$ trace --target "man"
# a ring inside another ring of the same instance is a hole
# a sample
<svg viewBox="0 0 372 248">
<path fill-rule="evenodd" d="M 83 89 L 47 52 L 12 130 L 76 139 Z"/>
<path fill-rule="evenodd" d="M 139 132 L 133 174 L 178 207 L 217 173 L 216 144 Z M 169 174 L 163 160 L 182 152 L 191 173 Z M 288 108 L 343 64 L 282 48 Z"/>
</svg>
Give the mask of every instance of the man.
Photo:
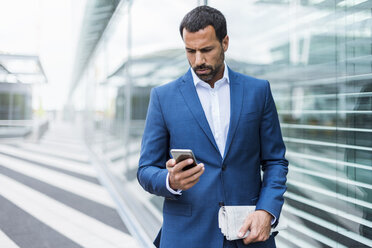
<svg viewBox="0 0 372 248">
<path fill-rule="evenodd" d="M 225 19 L 221 12 L 208 6 L 200 6 L 189 12 L 181 22 L 180 32 L 184 42 L 188 61 L 191 67 L 185 75 L 170 83 L 154 88 L 151 94 L 145 129 L 142 142 L 138 173 L 138 179 L 143 188 L 153 194 L 165 197 L 163 212 L 163 227 L 154 243 L 158 247 L 176 248 L 261 247 L 275 247 L 274 237 L 270 233 L 271 225 L 277 225 L 283 202 L 288 162 L 284 157 L 285 151 L 276 110 L 268 82 L 237 73 L 226 66 L 224 56 L 229 44 Z M 247 216 L 238 236 L 243 237 L 246 232 L 251 231 L 246 238 L 233 241 L 226 240 L 218 226 L 218 211 L 221 205 L 231 206 L 242 205 L 256 205 L 256 211 Z M 170 149 L 190 149 L 194 152 L 198 165 L 185 171 L 181 169 L 192 163 L 191 159 L 176 163 L 170 156 Z M 261 168 L 264 173 L 261 180 Z"/>
</svg>

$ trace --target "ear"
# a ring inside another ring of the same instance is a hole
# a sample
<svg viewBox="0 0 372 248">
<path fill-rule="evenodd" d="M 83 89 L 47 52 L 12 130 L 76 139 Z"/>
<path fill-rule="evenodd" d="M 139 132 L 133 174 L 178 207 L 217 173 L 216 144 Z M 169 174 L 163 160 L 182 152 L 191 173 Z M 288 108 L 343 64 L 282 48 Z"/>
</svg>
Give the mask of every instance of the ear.
<svg viewBox="0 0 372 248">
<path fill-rule="evenodd" d="M 222 45 L 224 52 L 226 52 L 228 48 L 229 44 L 229 37 L 227 34 L 222 41 Z"/>
</svg>

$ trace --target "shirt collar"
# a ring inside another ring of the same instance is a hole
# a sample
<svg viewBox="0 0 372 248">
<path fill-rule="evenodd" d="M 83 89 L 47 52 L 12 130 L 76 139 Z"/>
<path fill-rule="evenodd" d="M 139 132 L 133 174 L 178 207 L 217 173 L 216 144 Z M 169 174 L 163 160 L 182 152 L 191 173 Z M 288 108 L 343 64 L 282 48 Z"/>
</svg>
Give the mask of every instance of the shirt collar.
<svg viewBox="0 0 372 248">
<path fill-rule="evenodd" d="M 229 75 L 227 65 L 225 61 L 224 62 L 224 72 L 223 76 L 220 80 L 226 79 L 226 82 L 229 83 Z M 193 69 L 191 67 L 191 71 L 193 80 L 195 86 L 201 82 L 205 82 L 199 78 L 195 73 Z"/>
</svg>

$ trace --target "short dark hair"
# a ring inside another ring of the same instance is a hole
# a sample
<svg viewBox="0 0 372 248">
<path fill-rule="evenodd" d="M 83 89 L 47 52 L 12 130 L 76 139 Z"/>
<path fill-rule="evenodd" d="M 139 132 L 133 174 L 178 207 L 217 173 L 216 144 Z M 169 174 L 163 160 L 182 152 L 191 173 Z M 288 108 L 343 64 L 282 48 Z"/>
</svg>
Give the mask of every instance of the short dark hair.
<svg viewBox="0 0 372 248">
<path fill-rule="evenodd" d="M 210 25 L 214 27 L 217 38 L 221 43 L 227 34 L 226 21 L 224 15 L 218 10 L 208 6 L 204 5 L 195 8 L 186 14 L 181 23 L 179 29 L 182 39 L 183 37 L 183 28 L 190 32 L 196 32 Z"/>
</svg>

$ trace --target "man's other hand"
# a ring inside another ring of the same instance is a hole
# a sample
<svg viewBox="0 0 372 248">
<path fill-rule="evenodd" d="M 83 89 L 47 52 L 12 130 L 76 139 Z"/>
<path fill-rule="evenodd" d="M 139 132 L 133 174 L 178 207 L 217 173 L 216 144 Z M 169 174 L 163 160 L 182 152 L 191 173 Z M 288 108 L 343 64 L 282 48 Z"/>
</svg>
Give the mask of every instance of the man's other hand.
<svg viewBox="0 0 372 248">
<path fill-rule="evenodd" d="M 240 230 L 238 235 L 239 237 L 243 237 L 249 229 L 250 232 L 246 238 L 243 241 L 246 245 L 251 243 L 265 241 L 270 237 L 271 224 L 272 218 L 273 218 L 271 214 L 263 210 L 256 210 L 256 211 L 247 216 L 247 217 L 243 225 Z"/>
<path fill-rule="evenodd" d="M 196 166 L 185 171 L 181 170 L 185 167 L 193 163 L 193 159 L 187 159 L 182 161 L 178 163 L 173 159 L 171 159 L 167 161 L 166 166 L 169 172 L 169 186 L 174 190 L 186 190 L 192 187 L 198 182 L 201 175 L 203 174 L 204 170 L 204 164 L 201 163 Z"/>
</svg>

